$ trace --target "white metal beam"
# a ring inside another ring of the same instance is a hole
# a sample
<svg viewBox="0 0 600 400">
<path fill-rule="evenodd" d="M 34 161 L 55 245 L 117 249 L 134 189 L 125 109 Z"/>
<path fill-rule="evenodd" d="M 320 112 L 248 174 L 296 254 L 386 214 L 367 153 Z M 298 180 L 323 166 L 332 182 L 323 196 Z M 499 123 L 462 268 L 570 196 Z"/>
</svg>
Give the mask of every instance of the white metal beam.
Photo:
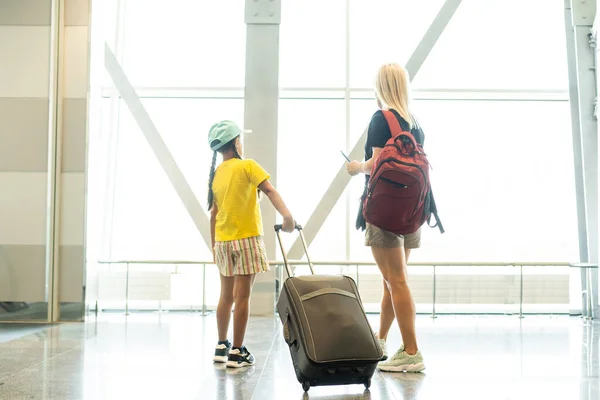
<svg viewBox="0 0 600 400">
<path fill-rule="evenodd" d="M 246 0 L 245 21 L 247 25 L 244 106 L 245 110 L 244 127 L 253 131 L 245 140 L 244 151 L 246 156 L 257 160 L 271 175 L 271 182 L 277 187 L 277 156 L 279 85 L 279 29 L 281 10 L 281 0 Z M 274 315 L 276 270 L 257 275 L 251 300 L 251 315 Z M 276 211 L 269 202 L 262 201 L 261 206 L 263 220 L 265 245 L 269 259 L 275 259 L 276 251 L 276 241 L 273 227 L 276 222 Z"/>
<path fill-rule="evenodd" d="M 569 97 L 571 114 L 575 184 L 577 209 L 579 248 L 580 260 L 584 262 L 588 261 L 588 240 L 586 216 L 586 210 L 583 165 L 583 151 L 581 137 L 581 127 L 579 115 L 579 94 L 577 74 L 577 66 L 575 50 L 575 43 L 574 28 L 572 20 L 571 4 L 571 0 L 565 0 L 565 20 L 567 52 L 567 57 L 569 80 Z"/>
<path fill-rule="evenodd" d="M 434 46 L 442 34 L 463 0 L 446 0 L 440 9 L 440 10 L 430 25 L 430 26 L 422 38 L 406 64 L 406 67 L 412 80 L 421 67 Z"/>
<path fill-rule="evenodd" d="M 569 72 L 575 172 L 577 197 L 580 257 L 583 262 L 598 263 L 598 142 L 597 138 L 598 130 L 597 121 L 594 116 L 596 94 L 595 73 L 595 50 L 593 46 L 592 27 L 596 12 L 596 0 L 565 0 L 565 13 Z M 598 297 L 598 277 L 596 269 L 594 274 L 592 291 L 594 295 L 592 300 L 597 313 Z M 582 270 L 582 283 L 585 277 Z M 587 311 L 583 303 L 583 312 Z"/>
<path fill-rule="evenodd" d="M 407 63 L 406 67 L 412 80 L 419 70 L 426 58 L 460 5 L 463 0 L 446 0 L 444 4 L 417 46 Z M 310 245 L 341 196 L 352 178 L 347 174 L 345 165 L 342 165 L 332 182 L 309 219 L 305 224 L 304 233 L 308 245 Z M 353 148 L 349 155 L 350 159 L 361 159 L 362 157 L 367 136 L 367 128 L 365 130 Z M 298 238 L 291 248 L 288 255 L 289 259 L 300 259 L 303 255 L 303 249 L 300 241 Z"/>
<path fill-rule="evenodd" d="M 209 249 L 211 248 L 210 227 L 208 218 L 193 191 L 146 110 L 108 44 L 105 44 L 105 66 L 123 100 L 128 107 L 132 115 L 165 172 L 183 204 L 191 217 Z"/>
</svg>

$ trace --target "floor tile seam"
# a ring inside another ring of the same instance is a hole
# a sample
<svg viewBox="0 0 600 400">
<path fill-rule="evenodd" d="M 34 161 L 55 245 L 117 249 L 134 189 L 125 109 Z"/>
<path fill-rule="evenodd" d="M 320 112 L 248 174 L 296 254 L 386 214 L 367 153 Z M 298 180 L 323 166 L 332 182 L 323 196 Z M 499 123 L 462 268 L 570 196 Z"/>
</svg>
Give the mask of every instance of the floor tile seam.
<svg viewBox="0 0 600 400">
<path fill-rule="evenodd" d="M 276 340 L 278 340 L 280 336 L 280 330 L 276 328 L 275 333 L 275 334 L 271 343 L 269 350 L 258 379 L 254 388 L 251 395 L 250 399 L 253 400 L 255 397 L 255 393 L 257 388 L 261 382 L 268 362 L 273 352 L 273 349 L 276 342 Z"/>
<path fill-rule="evenodd" d="M 392 377 L 394 373 L 388 373 L 390 372 L 385 373 L 380 371 L 381 370 L 377 370 L 375 374 L 380 374 L 385 385 L 385 388 L 391 390 L 387 393 L 390 393 L 392 395 L 394 399 L 400 400 L 404 399 L 404 395 L 403 397 L 400 393 L 398 393 L 397 389 L 392 381 Z"/>
</svg>

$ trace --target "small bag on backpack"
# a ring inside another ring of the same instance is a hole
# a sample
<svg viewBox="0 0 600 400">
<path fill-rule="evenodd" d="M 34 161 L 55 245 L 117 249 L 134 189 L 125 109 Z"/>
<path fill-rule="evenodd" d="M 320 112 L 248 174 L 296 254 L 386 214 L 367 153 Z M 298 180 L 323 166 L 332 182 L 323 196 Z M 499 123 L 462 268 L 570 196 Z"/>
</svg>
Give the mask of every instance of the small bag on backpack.
<svg viewBox="0 0 600 400">
<path fill-rule="evenodd" d="M 382 111 L 390 128 L 391 137 L 375 160 L 373 164 L 366 194 L 363 201 L 363 216 L 368 223 L 387 231 L 400 235 L 415 233 L 426 221 L 430 227 L 438 227 L 441 233 L 444 233 L 444 228 L 438 216 L 429 178 L 430 165 L 421 145 L 417 143 L 413 135 L 409 132 L 403 131 L 398 121 L 392 111 Z M 431 226 L 431 220 L 432 214 L 436 220 L 436 224 Z"/>
</svg>

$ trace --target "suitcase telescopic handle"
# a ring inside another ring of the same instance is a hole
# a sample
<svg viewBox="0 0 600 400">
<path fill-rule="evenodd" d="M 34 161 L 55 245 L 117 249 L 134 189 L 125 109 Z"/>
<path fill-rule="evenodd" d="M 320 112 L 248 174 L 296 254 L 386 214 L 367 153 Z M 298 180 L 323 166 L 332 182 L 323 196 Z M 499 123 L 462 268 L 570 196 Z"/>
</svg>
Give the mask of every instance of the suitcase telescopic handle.
<svg viewBox="0 0 600 400">
<path fill-rule="evenodd" d="M 275 231 L 278 232 L 282 230 L 283 229 L 283 225 L 281 224 L 276 224 L 274 227 Z M 302 225 L 296 223 L 295 228 L 296 230 L 301 231 L 303 229 Z"/>
<path fill-rule="evenodd" d="M 283 256 L 284 265 L 289 278 L 294 276 L 291 270 L 289 262 L 287 257 L 287 253 L 283 245 L 281 235 L 281 231 L 283 228 L 281 224 L 274 225 L 274 227 L 280 248 Z M 299 233 L 300 238 L 303 245 L 309 266 L 312 275 L 315 274 L 313 265 L 308 252 L 308 248 L 306 240 L 303 233 L 303 228 L 300 224 L 296 224 L 295 228 Z"/>
</svg>

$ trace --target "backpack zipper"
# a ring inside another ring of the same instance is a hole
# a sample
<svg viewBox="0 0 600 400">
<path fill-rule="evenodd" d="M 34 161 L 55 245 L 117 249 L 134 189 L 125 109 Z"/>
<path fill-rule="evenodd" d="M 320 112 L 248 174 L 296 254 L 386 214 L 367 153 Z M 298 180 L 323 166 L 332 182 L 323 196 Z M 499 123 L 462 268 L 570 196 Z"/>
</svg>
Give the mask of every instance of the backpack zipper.
<svg viewBox="0 0 600 400">
<path fill-rule="evenodd" d="M 392 161 L 393 162 L 404 165 L 411 166 L 418 168 L 419 170 L 422 174 L 426 185 L 429 185 L 429 183 L 426 175 L 423 170 L 419 165 L 400 161 L 394 158 L 389 158 L 382 160 L 379 164 L 379 166 L 374 172 L 371 176 L 375 176 L 378 172 L 380 169 L 382 164 L 388 162 Z"/>
<path fill-rule="evenodd" d="M 394 158 L 388 158 L 383 160 L 379 164 L 379 166 L 371 176 L 375 176 L 378 172 L 382 164 L 388 162 L 393 162 L 404 165 L 416 167 L 422 173 L 426 187 L 429 185 L 427 177 L 424 172 L 422 168 L 418 165 L 404 162 L 398 160 Z M 371 198 L 373 190 L 374 185 L 369 185 L 368 198 Z M 419 202 L 413 211 L 414 215 L 418 209 L 418 204 L 425 198 L 420 198 Z"/>
</svg>

